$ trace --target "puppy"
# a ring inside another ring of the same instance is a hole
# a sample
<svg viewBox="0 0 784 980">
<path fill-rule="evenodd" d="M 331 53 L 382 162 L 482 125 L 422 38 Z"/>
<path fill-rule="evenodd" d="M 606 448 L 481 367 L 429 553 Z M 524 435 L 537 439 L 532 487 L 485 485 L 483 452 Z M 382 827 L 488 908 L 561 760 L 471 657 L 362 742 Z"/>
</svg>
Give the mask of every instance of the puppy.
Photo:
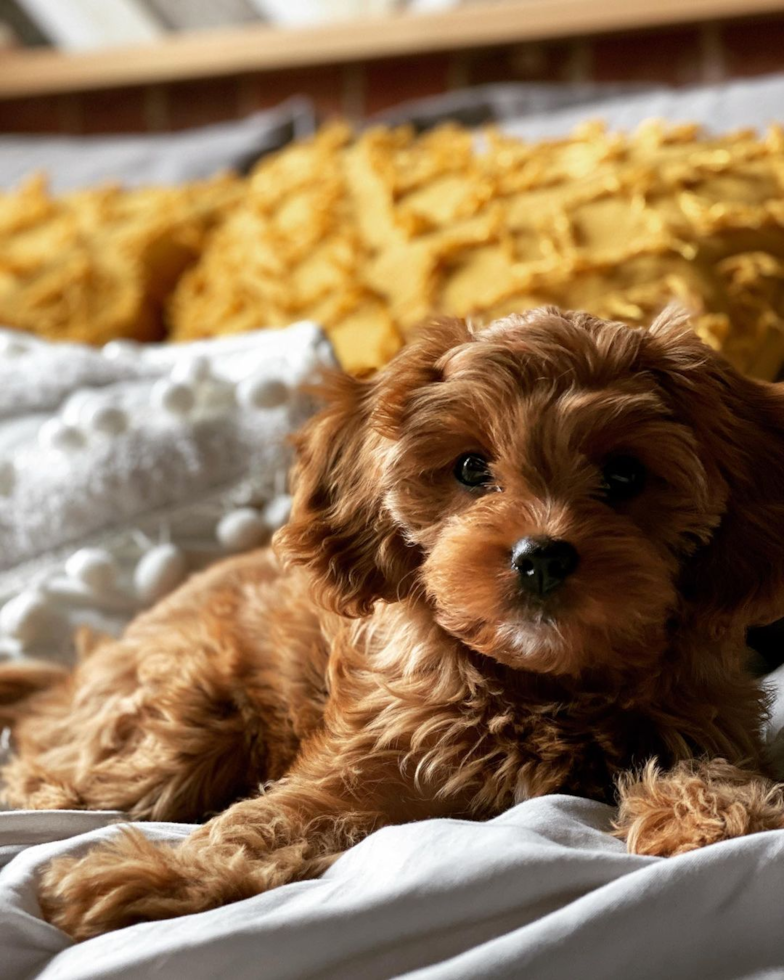
<svg viewBox="0 0 784 980">
<path fill-rule="evenodd" d="M 93 643 L 70 676 L 18 664 L 0 675 L 0 701 L 17 750 L 4 772 L 10 804 L 35 808 L 118 808 L 134 819 L 208 821 L 177 847 L 156 845 L 131 828 L 83 856 L 53 861 L 40 884 L 44 916 L 78 940 L 135 923 L 198 912 L 322 873 L 346 849 L 380 826 L 445 815 L 483 820 L 526 798 L 559 791 L 620 803 L 617 833 L 638 853 L 670 855 L 727 837 L 784 826 L 783 793 L 766 779 L 761 736 L 765 699 L 746 671 L 745 627 L 780 616 L 784 594 L 784 388 L 745 379 L 693 335 L 681 315 L 665 312 L 647 332 L 548 308 L 502 319 L 476 334 L 460 320 L 434 324 L 370 381 L 336 374 L 325 386 L 326 408 L 298 435 L 293 519 L 276 537 L 276 550 L 232 559 L 206 572 L 131 624 L 121 640 Z"/>
</svg>

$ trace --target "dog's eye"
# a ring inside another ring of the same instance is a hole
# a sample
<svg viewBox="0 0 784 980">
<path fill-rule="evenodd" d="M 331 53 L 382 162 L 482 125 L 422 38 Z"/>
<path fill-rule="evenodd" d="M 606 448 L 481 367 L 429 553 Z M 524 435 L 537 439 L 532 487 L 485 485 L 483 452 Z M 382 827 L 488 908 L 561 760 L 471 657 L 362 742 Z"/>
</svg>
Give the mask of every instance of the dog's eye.
<svg viewBox="0 0 784 980">
<path fill-rule="evenodd" d="M 645 469 L 642 463 L 633 456 L 619 455 L 610 458 L 605 463 L 602 470 L 603 483 L 602 488 L 602 498 L 611 504 L 624 502 L 636 496 L 642 491 L 645 480 Z"/>
<path fill-rule="evenodd" d="M 454 476 L 459 482 L 468 487 L 475 488 L 488 485 L 492 479 L 487 460 L 478 454 L 470 453 L 459 457 L 454 468 Z"/>
</svg>

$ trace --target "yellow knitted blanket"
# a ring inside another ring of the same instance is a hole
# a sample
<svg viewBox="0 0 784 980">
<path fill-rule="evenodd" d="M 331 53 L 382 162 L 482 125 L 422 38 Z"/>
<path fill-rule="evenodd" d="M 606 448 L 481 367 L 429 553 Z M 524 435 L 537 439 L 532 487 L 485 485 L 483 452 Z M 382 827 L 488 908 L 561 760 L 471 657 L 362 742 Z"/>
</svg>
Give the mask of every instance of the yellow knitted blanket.
<svg viewBox="0 0 784 980">
<path fill-rule="evenodd" d="M 370 130 L 358 137 L 339 123 L 262 161 L 247 181 L 225 178 L 184 188 L 131 191 L 104 189 L 52 199 L 39 181 L 0 199 L 0 321 L 45 334 L 101 342 L 114 336 L 195 338 L 313 319 L 324 325 L 344 366 L 358 372 L 379 367 L 396 351 L 416 323 L 434 314 L 454 314 L 478 321 L 547 302 L 641 325 L 675 297 L 693 310 L 696 330 L 742 369 L 761 377 L 775 377 L 784 360 L 784 131 L 774 127 L 761 139 L 750 131 L 708 138 L 695 127 L 649 123 L 630 135 L 608 134 L 599 123 L 583 127 L 564 140 L 529 143 L 491 131 L 478 134 L 450 125 L 418 137 L 410 128 Z"/>
</svg>

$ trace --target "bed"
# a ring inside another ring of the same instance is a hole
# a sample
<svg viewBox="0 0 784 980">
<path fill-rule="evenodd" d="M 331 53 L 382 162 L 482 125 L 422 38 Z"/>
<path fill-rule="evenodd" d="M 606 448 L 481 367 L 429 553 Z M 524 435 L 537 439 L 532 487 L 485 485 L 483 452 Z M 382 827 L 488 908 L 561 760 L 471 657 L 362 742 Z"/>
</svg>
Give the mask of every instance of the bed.
<svg viewBox="0 0 784 980">
<path fill-rule="evenodd" d="M 564 795 L 525 802 L 486 824 L 442 819 L 380 830 L 340 858 L 321 880 L 297 883 L 234 905 L 174 921 L 139 925 L 77 945 L 38 918 L 34 886 L 37 869 L 53 855 L 83 850 L 111 833 L 118 814 L 76 813 L 15 813 L 0 817 L 0 855 L 7 864 L 0 877 L 0 937 L 4 977 L 68 980 L 175 978 L 210 980 L 215 977 L 338 980 L 473 980 L 477 978 L 595 978 L 769 980 L 782 975 L 784 944 L 778 908 L 784 882 L 784 833 L 771 832 L 723 843 L 673 859 L 632 856 L 608 833 L 613 810 L 606 805 Z M 145 833 L 158 840 L 176 841 L 189 832 L 187 825 L 145 825 Z"/>
<path fill-rule="evenodd" d="M 35 895 L 36 872 L 54 855 L 82 851 L 115 832 L 122 813 L 0 812 L 0 976 L 5 980 L 169 977 L 370 980 L 385 978 L 653 977 L 761 980 L 784 975 L 784 939 L 779 908 L 784 888 L 784 833 L 763 833 L 666 860 L 629 855 L 611 833 L 612 807 L 564 795 L 527 801 L 486 824 L 444 819 L 380 830 L 341 857 L 321 880 L 297 883 L 241 903 L 175 921 L 144 924 L 76 946 L 41 918 Z M 0 627 L 0 657 L 45 655 L 67 660 L 73 627 L 84 624 L 115 634 L 129 617 L 189 572 L 221 556 L 263 542 L 286 517 L 287 437 L 313 409 L 298 387 L 335 359 L 317 324 L 307 324 L 177 346 L 112 343 L 101 349 L 52 344 L 0 330 L 0 458 L 14 465 L 0 465 Z M 492 117 L 526 138 L 553 135 L 597 114 L 624 128 L 652 114 L 707 123 L 715 130 L 769 123 L 781 115 L 784 79 L 772 78 L 692 91 L 577 89 L 536 86 L 486 90 L 403 107 L 388 118 L 409 118 L 424 126 L 445 115 L 472 121 Z M 784 673 L 768 678 L 775 699 L 769 735 L 774 742 L 784 722 Z M 146 824 L 139 827 L 155 840 L 177 841 L 190 831 L 186 825 Z M 247 127 L 232 146 L 260 153 Z"/>
</svg>

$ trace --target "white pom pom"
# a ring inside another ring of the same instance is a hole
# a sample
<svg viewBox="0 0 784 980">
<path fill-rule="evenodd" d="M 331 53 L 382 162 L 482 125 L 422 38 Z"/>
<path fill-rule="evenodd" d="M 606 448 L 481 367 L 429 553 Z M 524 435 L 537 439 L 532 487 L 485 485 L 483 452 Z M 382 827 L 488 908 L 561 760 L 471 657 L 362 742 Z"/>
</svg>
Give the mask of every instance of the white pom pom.
<svg viewBox="0 0 784 980">
<path fill-rule="evenodd" d="M 192 386 L 179 382 L 175 382 L 168 379 L 163 379 L 155 384 L 152 394 L 153 402 L 167 412 L 174 415 L 187 415 L 193 408 L 195 404 L 195 395 Z"/>
<path fill-rule="evenodd" d="M 226 548 L 233 551 L 244 551 L 261 544 L 269 535 L 269 529 L 259 512 L 251 508 L 241 508 L 225 515 L 219 522 L 216 529 L 216 535 L 220 543 Z"/>
<path fill-rule="evenodd" d="M 114 360 L 136 356 L 138 352 L 140 345 L 136 342 L 132 340 L 114 340 L 105 344 L 102 348 L 102 353 L 107 359 Z"/>
<path fill-rule="evenodd" d="M 68 424 L 57 418 L 52 418 L 43 423 L 38 434 L 39 441 L 43 448 L 52 449 L 64 452 L 72 452 L 82 448 L 85 442 L 84 433 L 76 426 Z"/>
<path fill-rule="evenodd" d="M 60 627 L 64 625 L 62 618 L 50 606 L 46 596 L 39 592 L 31 590 L 20 594 L 5 603 L 0 612 L 0 632 L 17 640 L 24 646 L 49 637 Z"/>
<path fill-rule="evenodd" d="M 81 389 L 74 392 L 68 399 L 60 413 L 60 419 L 67 424 L 77 426 L 82 422 L 82 415 L 87 406 L 95 399 L 95 392 L 89 389 Z"/>
<path fill-rule="evenodd" d="M 196 385 L 207 381 L 211 376 L 211 366 L 209 358 L 203 355 L 194 355 L 175 364 L 170 375 L 172 381 L 189 385 Z"/>
<path fill-rule="evenodd" d="M 12 333 L 2 333 L 0 336 L 0 356 L 9 357 L 16 357 L 25 354 L 30 350 L 29 345 L 24 342 Z"/>
<path fill-rule="evenodd" d="M 172 544 L 163 544 L 155 547 L 142 556 L 134 572 L 134 585 L 137 596 L 144 602 L 154 602 L 170 592 L 183 581 L 187 572 L 187 561 L 181 550 Z"/>
<path fill-rule="evenodd" d="M 290 516 L 292 504 L 292 499 L 290 495 L 286 494 L 281 494 L 272 500 L 265 508 L 263 514 L 264 521 L 271 531 L 274 531 L 286 524 Z"/>
<path fill-rule="evenodd" d="M 252 376 L 242 381 L 237 388 L 237 399 L 243 406 L 253 409 L 268 409 L 277 407 L 287 402 L 290 395 L 290 389 L 282 380 Z"/>
<path fill-rule="evenodd" d="M 125 411 L 113 405 L 104 403 L 97 403 L 87 406 L 84 413 L 87 424 L 94 430 L 103 434 L 112 436 L 121 434 L 128 428 L 128 417 Z"/>
<path fill-rule="evenodd" d="M 65 565 L 66 574 L 86 586 L 93 592 L 101 594 L 112 590 L 116 583 L 118 572 L 117 564 L 111 554 L 103 549 L 91 548 L 85 548 L 78 551 L 68 559 Z"/>
<path fill-rule="evenodd" d="M 9 460 L 0 460 L 0 496 L 9 496 L 13 491 L 16 484 L 16 469 L 14 463 Z"/>
</svg>

